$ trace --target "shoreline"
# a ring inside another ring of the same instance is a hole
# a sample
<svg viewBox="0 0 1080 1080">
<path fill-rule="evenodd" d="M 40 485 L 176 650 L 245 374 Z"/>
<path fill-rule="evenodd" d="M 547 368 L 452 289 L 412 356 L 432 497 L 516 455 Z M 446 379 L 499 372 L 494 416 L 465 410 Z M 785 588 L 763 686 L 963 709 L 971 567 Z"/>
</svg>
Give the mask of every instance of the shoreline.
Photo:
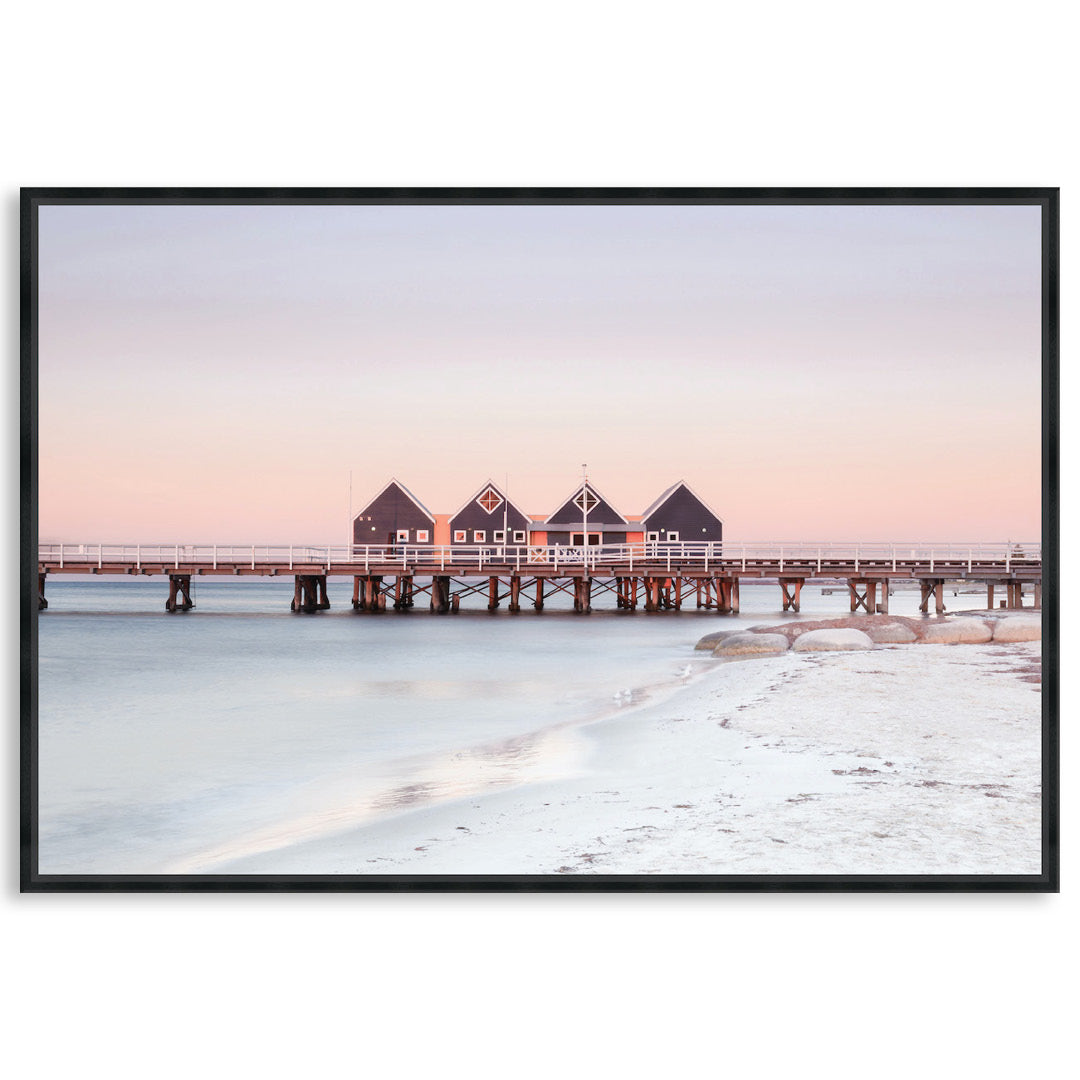
<svg viewBox="0 0 1080 1080">
<path fill-rule="evenodd" d="M 784 653 L 743 663 L 715 662 L 669 693 L 573 726 L 587 742 L 581 769 L 569 775 L 543 777 L 410 810 L 328 835 L 222 863 L 213 872 L 338 874 L 807 873 L 1038 873 L 1041 853 L 1041 699 L 1030 672 L 1041 655 L 1040 641 L 1003 644 L 886 646 L 858 652 Z"/>
</svg>

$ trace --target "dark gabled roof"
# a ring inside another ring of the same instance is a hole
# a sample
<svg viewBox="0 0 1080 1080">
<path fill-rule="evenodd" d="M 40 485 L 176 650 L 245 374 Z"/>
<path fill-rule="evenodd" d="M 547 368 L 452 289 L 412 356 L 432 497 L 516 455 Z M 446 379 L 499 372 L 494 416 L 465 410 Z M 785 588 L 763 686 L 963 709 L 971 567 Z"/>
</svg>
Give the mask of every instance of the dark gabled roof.
<svg viewBox="0 0 1080 1080">
<path fill-rule="evenodd" d="M 525 512 L 513 502 L 499 486 L 489 479 L 479 488 L 449 518 L 450 523 L 459 516 L 478 499 L 481 494 L 490 487 L 511 507 L 527 521 L 531 521 L 531 516 Z"/>
<path fill-rule="evenodd" d="M 553 519 L 577 498 L 580 493 L 586 488 L 602 503 L 607 505 L 618 517 L 622 524 L 628 525 L 629 521 L 618 512 L 613 506 L 591 482 L 586 481 L 576 487 L 570 495 L 558 505 L 557 509 L 545 519 L 544 524 L 551 524 Z"/>
<path fill-rule="evenodd" d="M 644 522 L 675 494 L 682 487 L 719 521 L 723 524 L 723 520 L 712 507 L 707 504 L 685 481 L 681 480 L 673 484 L 660 495 L 641 515 L 641 521 Z"/>
<path fill-rule="evenodd" d="M 370 506 L 375 502 L 388 490 L 394 485 L 427 517 L 434 523 L 435 519 L 433 514 L 406 487 L 394 478 L 391 478 L 389 482 L 361 507 L 357 514 L 362 513 L 364 509 Z"/>
</svg>

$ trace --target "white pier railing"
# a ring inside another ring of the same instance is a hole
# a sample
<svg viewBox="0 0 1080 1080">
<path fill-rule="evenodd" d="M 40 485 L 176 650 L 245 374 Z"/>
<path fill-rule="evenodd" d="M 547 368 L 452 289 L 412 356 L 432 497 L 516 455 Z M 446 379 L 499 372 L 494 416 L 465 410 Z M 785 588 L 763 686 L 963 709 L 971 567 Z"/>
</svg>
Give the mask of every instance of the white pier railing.
<svg viewBox="0 0 1080 1080">
<path fill-rule="evenodd" d="M 261 568 L 351 573 L 397 566 L 424 572 L 481 573 L 487 568 L 518 571 L 613 568 L 632 572 L 636 566 L 686 569 L 755 571 L 766 569 L 774 573 L 812 572 L 820 575 L 835 567 L 860 571 L 874 569 L 901 572 L 911 567 L 972 572 L 981 567 L 1032 569 L 1041 566 L 1041 544 L 1035 541 L 979 542 L 871 541 L 827 542 L 796 541 L 726 542 L 653 542 L 582 547 L 498 544 L 437 546 L 429 544 L 319 545 L 168 543 L 40 543 L 38 563 L 48 567 L 91 570 L 118 567 L 231 569 L 257 572 Z"/>
</svg>

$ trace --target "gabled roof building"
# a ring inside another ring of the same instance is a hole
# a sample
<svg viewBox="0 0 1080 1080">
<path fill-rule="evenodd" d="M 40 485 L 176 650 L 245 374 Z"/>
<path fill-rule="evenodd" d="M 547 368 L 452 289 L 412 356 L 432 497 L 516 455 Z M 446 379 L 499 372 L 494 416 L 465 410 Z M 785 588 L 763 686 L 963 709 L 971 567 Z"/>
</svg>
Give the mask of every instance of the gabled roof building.
<svg viewBox="0 0 1080 1080">
<path fill-rule="evenodd" d="M 435 516 L 406 488 L 395 479 L 391 481 L 353 517 L 353 543 L 361 545 L 378 545 L 402 543 L 415 544 L 434 544 Z"/>
<path fill-rule="evenodd" d="M 722 518 L 682 480 L 665 490 L 642 515 L 624 516 L 587 480 L 583 481 L 546 520 L 529 516 L 496 484 L 489 479 L 453 515 L 431 513 L 403 484 L 393 479 L 353 517 L 352 538 L 356 545 L 516 545 L 573 547 L 649 543 L 721 542 L 723 534 Z"/>
<path fill-rule="evenodd" d="M 528 544 L 531 525 L 530 517 L 516 506 L 498 486 L 488 480 L 458 511 L 449 518 L 450 544 L 472 544 L 491 543 Z"/>
<path fill-rule="evenodd" d="M 722 540 L 723 523 L 719 516 L 682 480 L 667 489 L 642 515 L 641 520 L 646 542 L 718 542 Z"/>
<path fill-rule="evenodd" d="M 627 534 L 631 527 L 630 522 L 609 503 L 589 481 L 584 481 L 543 524 L 549 545 L 560 544 L 574 546 L 585 544 L 617 544 L 627 542 Z"/>
</svg>

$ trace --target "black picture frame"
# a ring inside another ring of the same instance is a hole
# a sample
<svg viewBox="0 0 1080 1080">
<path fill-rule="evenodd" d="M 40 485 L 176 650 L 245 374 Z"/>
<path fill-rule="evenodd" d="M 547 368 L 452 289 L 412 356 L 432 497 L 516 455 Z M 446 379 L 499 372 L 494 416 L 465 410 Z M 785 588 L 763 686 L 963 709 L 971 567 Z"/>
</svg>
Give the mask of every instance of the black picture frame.
<svg viewBox="0 0 1080 1080">
<path fill-rule="evenodd" d="M 867 892 L 1056 892 L 1059 888 L 1059 411 L 1059 193 L 1057 188 L 537 188 L 265 188 L 24 188 L 21 194 L 21 460 L 21 604 L 20 887 L 23 892 L 254 892 L 407 891 L 424 892 L 596 891 Z M 1042 689 L 1042 873 L 1035 875 L 543 875 L 76 875 L 42 874 L 37 871 L 37 548 L 37 372 L 37 212 L 41 206 L 60 204 L 271 204 L 313 202 L 325 205 L 358 203 L 413 204 L 670 204 L 687 203 L 780 205 L 1021 204 L 1040 206 L 1042 215 L 1042 450 L 1043 666 Z"/>
</svg>

